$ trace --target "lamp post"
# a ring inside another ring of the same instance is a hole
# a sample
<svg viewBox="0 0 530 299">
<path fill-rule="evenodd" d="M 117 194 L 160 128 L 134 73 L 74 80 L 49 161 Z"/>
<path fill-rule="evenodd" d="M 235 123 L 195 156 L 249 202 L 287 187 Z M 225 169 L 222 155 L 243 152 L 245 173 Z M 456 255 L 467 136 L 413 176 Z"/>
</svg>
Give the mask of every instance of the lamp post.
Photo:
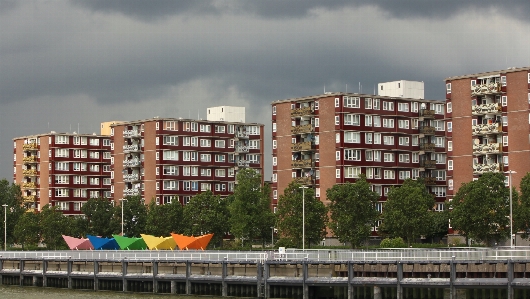
<svg viewBox="0 0 530 299">
<path fill-rule="evenodd" d="M 123 198 L 118 200 L 122 201 L 121 202 L 121 234 L 123 237 L 124 233 L 124 202 L 128 200 L 125 198 Z"/>
<path fill-rule="evenodd" d="M 274 226 L 270 227 L 272 232 L 271 237 L 271 246 L 274 247 L 274 227 L 272 227 Z"/>
<path fill-rule="evenodd" d="M 513 223 L 512 204 L 512 173 L 518 173 L 512 170 L 511 170 L 504 172 L 509 174 L 509 188 L 510 210 L 510 247 L 514 248 L 513 247 L 514 245 L 513 230 Z"/>
<path fill-rule="evenodd" d="M 302 240 L 302 249 L 305 250 L 305 189 L 309 188 L 306 186 L 302 186 L 298 188 L 300 188 L 303 190 L 302 207 Z"/>
<path fill-rule="evenodd" d="M 8 205 L 6 204 L 1 205 L 4 207 L 4 251 L 6 251 L 7 239 L 7 207 Z"/>
</svg>

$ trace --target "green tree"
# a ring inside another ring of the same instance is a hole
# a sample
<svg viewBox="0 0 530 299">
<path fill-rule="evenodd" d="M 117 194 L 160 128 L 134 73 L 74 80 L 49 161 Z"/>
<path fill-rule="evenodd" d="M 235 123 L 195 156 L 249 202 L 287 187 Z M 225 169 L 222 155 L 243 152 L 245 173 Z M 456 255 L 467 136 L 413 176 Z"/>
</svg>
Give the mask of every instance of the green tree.
<svg viewBox="0 0 530 299">
<path fill-rule="evenodd" d="M 377 193 L 371 190 L 371 185 L 366 180 L 366 178 L 363 174 L 355 183 L 351 183 L 336 185 L 326 191 L 326 197 L 330 202 L 329 207 L 331 220 L 329 226 L 335 236 L 337 236 L 340 242 L 349 242 L 353 248 L 360 246 L 370 235 L 375 222 L 379 216 L 379 212 L 375 208 L 376 203 L 380 197 Z"/>
<path fill-rule="evenodd" d="M 214 195 L 210 190 L 198 194 L 191 198 L 190 202 L 184 206 L 183 213 L 183 223 L 187 223 L 184 232 L 185 234 L 197 236 L 211 233 L 215 234 L 209 244 L 221 246 L 224 235 L 230 230 L 229 221 L 229 212 L 227 200 L 222 198 L 218 195 Z"/>
<path fill-rule="evenodd" d="M 146 223 L 146 229 L 145 233 L 156 236 L 168 236 L 172 233 L 182 233 L 183 231 L 182 221 L 183 215 L 183 208 L 181 204 L 178 200 L 174 200 L 169 204 L 157 205 L 154 199 L 148 206 L 148 209 Z"/>
<path fill-rule="evenodd" d="M 66 235 L 78 238 L 85 238 L 89 230 L 89 223 L 88 219 L 82 216 L 74 216 L 70 217 L 67 217 L 68 223 L 68 233 L 66 233 Z"/>
<path fill-rule="evenodd" d="M 127 200 L 121 202 L 123 205 L 123 213 L 124 235 L 128 237 L 140 237 L 140 233 L 141 234 L 145 233 L 147 218 L 147 208 L 142 199 L 141 196 L 131 196 L 126 198 Z M 115 208 L 114 213 L 115 211 L 114 220 L 120 219 L 121 224 L 121 215 L 122 211 L 121 206 Z"/>
<path fill-rule="evenodd" d="M 28 245 L 36 247 L 41 238 L 40 214 L 32 213 L 24 213 L 20 218 L 14 229 L 14 235 L 17 243 L 21 244 L 23 250 Z"/>
<path fill-rule="evenodd" d="M 0 212 L 1 218 L 6 218 L 6 222 L 7 242 L 9 244 L 15 241 L 14 231 L 15 225 L 19 222 L 19 218 L 23 215 L 26 209 L 23 206 L 22 193 L 19 185 L 15 184 L 10 184 L 5 178 L 0 181 Z M 1 231 L 4 231 L 4 221 L 0 221 L 0 227 Z M 4 235 L 2 232 L 0 239 L 4 244 Z M 2 207 L 3 205 L 7 205 L 6 208 Z"/>
<path fill-rule="evenodd" d="M 433 207 L 435 203 L 433 195 L 429 193 L 422 180 L 414 180 L 408 179 L 399 187 L 392 187 L 388 195 L 388 199 L 384 205 L 382 216 L 383 220 L 380 230 L 383 234 L 389 235 L 392 237 L 401 237 L 409 244 L 422 235 L 428 233 L 426 228 L 431 218 L 430 211 Z"/>
<path fill-rule="evenodd" d="M 514 227 L 513 229 L 514 233 L 517 232 L 522 232 L 521 237 L 527 239 L 530 237 L 530 173 L 527 173 L 522 179 L 519 186 L 521 193 L 519 197 L 517 191 L 513 187 L 512 194 L 512 203 L 513 223 Z"/>
<path fill-rule="evenodd" d="M 230 214 L 230 231 L 236 238 L 250 240 L 261 238 L 263 243 L 265 238 L 269 238 L 272 232 L 271 228 L 274 224 L 274 217 L 270 208 L 270 189 L 262 186 L 262 179 L 260 174 L 253 169 L 245 168 L 237 172 L 237 184 L 229 206 Z"/>
<path fill-rule="evenodd" d="M 115 210 L 116 210 L 112 202 L 105 198 L 91 198 L 82 206 L 81 210 L 88 220 L 88 229 L 87 234 L 105 237 L 110 237 L 114 233 L 120 231 L 119 225 L 118 221 L 114 219 Z"/>
<path fill-rule="evenodd" d="M 509 195 L 509 190 L 505 185 L 503 173 L 492 173 L 488 172 L 483 174 L 477 181 L 462 184 L 458 191 L 450 203 L 452 208 L 450 215 L 452 228 L 466 238 L 467 245 L 470 237 L 479 242 L 483 242 L 489 245 L 504 240 L 509 237 Z"/>
<path fill-rule="evenodd" d="M 326 235 L 326 224 L 328 221 L 327 208 L 320 200 L 315 197 L 313 188 L 301 188 L 301 186 L 293 181 L 288 186 L 278 200 L 277 221 L 277 225 L 280 235 L 284 238 L 296 244 L 298 248 L 302 248 L 303 222 L 303 216 L 302 212 L 305 201 L 305 244 L 312 245 L 310 244 L 318 242 Z"/>
<path fill-rule="evenodd" d="M 43 242 L 49 250 L 66 249 L 68 248 L 61 235 L 67 234 L 69 229 L 68 225 L 68 221 L 66 217 L 55 207 L 51 207 L 50 205 L 45 205 L 42 209 L 40 213 L 40 224 L 42 233 L 41 237 Z"/>
<path fill-rule="evenodd" d="M 446 210 L 438 212 L 433 210 L 429 211 L 430 220 L 426 226 L 427 230 L 425 234 L 426 238 L 429 239 L 432 243 L 444 237 L 448 233 L 449 225 L 449 212 Z"/>
</svg>

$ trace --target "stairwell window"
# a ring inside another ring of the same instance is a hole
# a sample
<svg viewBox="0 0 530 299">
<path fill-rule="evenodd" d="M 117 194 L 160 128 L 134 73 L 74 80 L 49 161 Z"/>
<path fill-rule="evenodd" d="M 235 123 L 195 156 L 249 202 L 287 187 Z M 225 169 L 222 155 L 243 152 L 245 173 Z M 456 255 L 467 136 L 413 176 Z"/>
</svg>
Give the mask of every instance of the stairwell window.
<svg viewBox="0 0 530 299">
<path fill-rule="evenodd" d="M 449 94 L 451 93 L 451 83 L 447 83 L 446 86 L 446 93 Z"/>
<path fill-rule="evenodd" d="M 503 146 L 508 146 L 508 136 L 503 136 L 502 138 Z"/>
<path fill-rule="evenodd" d="M 447 132 L 452 132 L 452 122 L 447 122 Z"/>
<path fill-rule="evenodd" d="M 506 107 L 507 105 L 507 96 L 502 96 L 501 99 L 501 103 L 503 107 Z"/>
<path fill-rule="evenodd" d="M 453 160 L 448 160 L 447 162 L 447 166 L 448 170 L 453 170 Z"/>
<path fill-rule="evenodd" d="M 340 169 L 336 169 L 336 178 L 339 178 L 340 180 L 341 176 L 341 170 Z"/>
<path fill-rule="evenodd" d="M 449 102 L 447 104 L 446 102 L 446 107 L 447 113 L 452 113 L 452 104 L 453 103 Z"/>
</svg>

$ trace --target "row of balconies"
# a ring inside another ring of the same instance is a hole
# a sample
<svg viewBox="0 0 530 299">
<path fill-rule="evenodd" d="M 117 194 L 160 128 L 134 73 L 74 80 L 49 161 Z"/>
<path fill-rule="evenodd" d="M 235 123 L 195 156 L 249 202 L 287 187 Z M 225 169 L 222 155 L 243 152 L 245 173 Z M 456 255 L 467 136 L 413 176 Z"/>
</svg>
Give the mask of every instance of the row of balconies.
<svg viewBox="0 0 530 299">
<path fill-rule="evenodd" d="M 498 123 L 492 123 L 490 124 L 481 124 L 473 125 L 472 128 L 472 134 L 474 135 L 478 135 L 497 134 L 502 133 L 502 124 Z"/>
<path fill-rule="evenodd" d="M 471 86 L 471 95 L 473 96 L 487 94 L 491 94 L 500 93 L 501 91 L 501 83 L 495 82 L 491 83 L 481 84 L 477 84 L 473 86 Z"/>
<path fill-rule="evenodd" d="M 29 144 L 24 144 L 23 146 L 23 150 L 26 151 L 33 150 L 37 150 L 38 148 L 38 147 L 37 143 L 27 143 Z"/>
<path fill-rule="evenodd" d="M 472 114 L 474 115 L 487 114 L 496 114 L 502 112 L 502 106 L 498 103 L 490 103 L 486 104 L 474 105 L 472 107 Z"/>
<path fill-rule="evenodd" d="M 486 144 L 474 144 L 473 147 L 473 152 L 475 155 L 480 154 L 493 154 L 502 153 L 502 145 L 499 143 L 490 143 Z"/>
<path fill-rule="evenodd" d="M 486 172 L 498 172 L 502 171 L 502 169 L 503 165 L 499 163 L 490 163 L 486 164 L 474 164 L 473 167 L 473 173 L 476 174 L 482 174 Z"/>
</svg>

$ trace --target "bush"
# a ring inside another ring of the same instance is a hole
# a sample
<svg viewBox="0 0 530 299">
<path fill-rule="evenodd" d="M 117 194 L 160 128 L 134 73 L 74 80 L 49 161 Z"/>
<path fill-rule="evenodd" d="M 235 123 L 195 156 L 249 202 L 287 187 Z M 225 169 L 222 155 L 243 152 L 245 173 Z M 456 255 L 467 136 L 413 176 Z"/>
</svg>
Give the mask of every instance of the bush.
<svg viewBox="0 0 530 299">
<path fill-rule="evenodd" d="M 296 244 L 291 240 L 286 238 L 282 238 L 276 242 L 275 247 L 276 248 L 282 247 L 289 248 L 296 248 Z"/>
<path fill-rule="evenodd" d="M 407 246 L 403 239 L 400 237 L 396 237 L 398 238 L 386 238 L 382 240 L 380 244 L 380 248 L 406 248 Z"/>
</svg>

